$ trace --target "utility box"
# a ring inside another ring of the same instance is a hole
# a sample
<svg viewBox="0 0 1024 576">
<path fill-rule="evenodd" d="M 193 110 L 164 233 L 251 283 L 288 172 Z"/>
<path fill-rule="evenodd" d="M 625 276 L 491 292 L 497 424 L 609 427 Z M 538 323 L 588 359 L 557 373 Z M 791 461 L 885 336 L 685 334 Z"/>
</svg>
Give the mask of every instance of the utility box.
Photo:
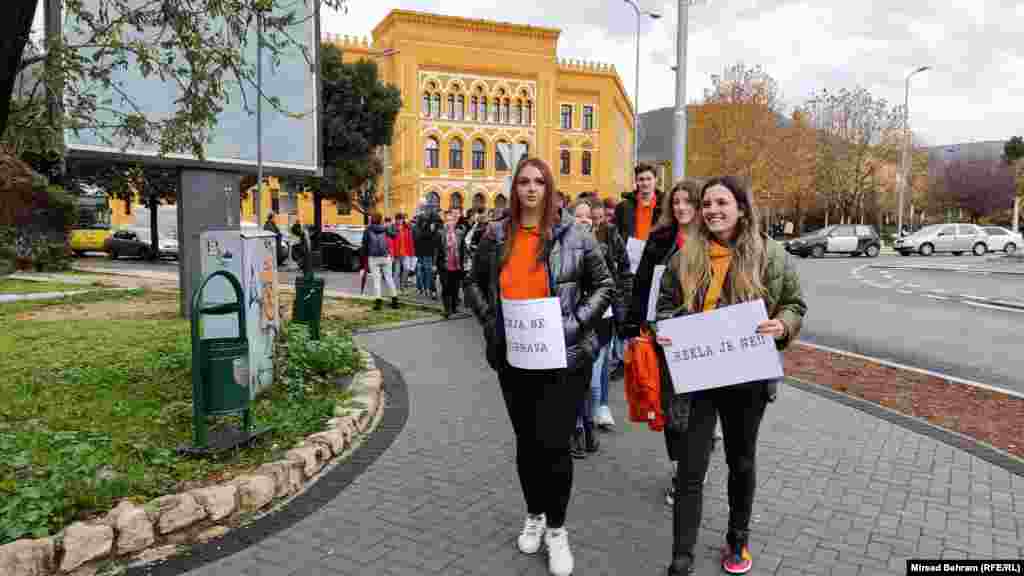
<svg viewBox="0 0 1024 576">
<path fill-rule="evenodd" d="M 238 229 L 213 229 L 200 233 L 201 261 L 202 278 L 220 270 L 229 271 L 239 279 L 244 295 L 245 317 L 249 349 L 249 393 L 251 398 L 272 384 L 274 375 L 274 344 L 280 328 L 276 248 L 276 239 L 273 233 L 255 230 L 242 232 Z M 231 338 L 239 336 L 235 318 L 212 316 L 203 320 L 201 338 Z M 233 288 L 219 277 L 208 284 L 203 293 L 203 306 L 234 302 Z"/>
</svg>

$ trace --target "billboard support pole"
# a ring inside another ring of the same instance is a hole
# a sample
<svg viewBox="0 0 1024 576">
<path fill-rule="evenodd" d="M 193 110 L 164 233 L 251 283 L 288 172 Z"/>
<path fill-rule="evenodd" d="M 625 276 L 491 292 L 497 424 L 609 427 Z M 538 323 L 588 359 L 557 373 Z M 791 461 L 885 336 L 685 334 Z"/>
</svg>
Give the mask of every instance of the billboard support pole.
<svg viewBox="0 0 1024 576">
<path fill-rule="evenodd" d="M 263 47 L 262 26 L 262 13 L 257 14 L 257 111 L 256 115 L 257 133 L 257 189 L 254 199 L 254 218 L 257 226 L 259 226 L 262 217 L 261 210 L 261 200 L 263 185 L 262 142 L 262 51 Z"/>
</svg>

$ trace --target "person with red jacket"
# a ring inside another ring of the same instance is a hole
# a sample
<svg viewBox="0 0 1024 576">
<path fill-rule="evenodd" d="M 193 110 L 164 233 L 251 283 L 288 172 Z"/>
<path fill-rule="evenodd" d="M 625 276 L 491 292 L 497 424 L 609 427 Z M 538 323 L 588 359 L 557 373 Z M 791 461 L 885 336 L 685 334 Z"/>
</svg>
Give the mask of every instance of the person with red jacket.
<svg viewBox="0 0 1024 576">
<path fill-rule="evenodd" d="M 396 215 L 396 229 L 397 235 L 395 239 L 395 249 L 396 285 L 401 292 L 406 289 L 408 274 L 414 270 L 414 258 L 415 254 L 411 227 L 407 221 L 404 213 L 400 213 Z"/>
</svg>

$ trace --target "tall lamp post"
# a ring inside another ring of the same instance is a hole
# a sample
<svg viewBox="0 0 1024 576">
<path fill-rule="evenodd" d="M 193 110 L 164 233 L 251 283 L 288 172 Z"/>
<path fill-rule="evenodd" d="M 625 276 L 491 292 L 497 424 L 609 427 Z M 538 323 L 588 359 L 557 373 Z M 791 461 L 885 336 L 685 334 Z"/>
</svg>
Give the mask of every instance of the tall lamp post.
<svg viewBox="0 0 1024 576">
<path fill-rule="evenodd" d="M 633 8 L 636 14 L 637 22 L 637 26 L 635 40 L 636 51 L 635 72 L 634 113 L 634 165 L 639 162 L 639 137 L 640 133 L 639 116 L 639 93 L 640 41 L 640 27 L 642 19 L 641 17 L 645 15 L 653 19 L 658 19 L 662 16 L 659 12 L 648 11 L 640 9 L 635 0 L 623 0 Z"/>
<path fill-rule="evenodd" d="M 687 116 L 686 99 L 687 51 L 688 37 L 688 7 L 697 4 L 698 0 L 678 0 L 677 39 L 677 65 L 672 67 L 676 74 L 676 88 L 674 112 L 673 149 L 673 181 L 678 181 L 686 177 Z"/>
<path fill-rule="evenodd" d="M 930 66 L 920 66 L 906 75 L 905 83 L 904 126 L 904 142 L 902 158 L 901 177 L 899 184 L 898 205 L 898 222 L 897 235 L 902 234 L 903 228 L 904 195 L 909 182 L 909 170 L 911 162 L 909 157 L 910 147 L 909 118 L 909 93 L 910 79 L 915 75 L 919 73 L 930 69 Z"/>
</svg>

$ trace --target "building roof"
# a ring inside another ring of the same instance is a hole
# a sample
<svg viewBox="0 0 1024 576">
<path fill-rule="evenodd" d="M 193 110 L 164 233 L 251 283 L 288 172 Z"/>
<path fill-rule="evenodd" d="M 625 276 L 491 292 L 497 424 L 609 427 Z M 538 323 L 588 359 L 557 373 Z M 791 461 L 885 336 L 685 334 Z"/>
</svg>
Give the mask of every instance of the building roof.
<svg viewBox="0 0 1024 576">
<path fill-rule="evenodd" d="M 481 19 L 477 19 L 400 9 L 394 9 L 372 30 L 375 37 L 380 33 L 397 22 L 425 23 L 437 26 L 459 28 L 477 31 L 496 31 L 557 40 L 560 34 L 560 29 L 510 23 Z"/>
</svg>

